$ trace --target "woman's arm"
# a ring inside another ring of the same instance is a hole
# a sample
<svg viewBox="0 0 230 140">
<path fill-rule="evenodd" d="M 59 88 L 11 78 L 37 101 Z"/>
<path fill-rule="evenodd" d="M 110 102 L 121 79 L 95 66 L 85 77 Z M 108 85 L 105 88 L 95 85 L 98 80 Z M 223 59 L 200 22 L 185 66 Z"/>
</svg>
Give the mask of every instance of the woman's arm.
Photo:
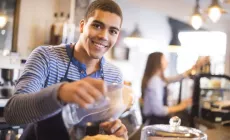
<svg viewBox="0 0 230 140">
<path fill-rule="evenodd" d="M 144 106 L 143 110 L 145 115 L 151 115 L 153 114 L 157 116 L 165 116 L 169 114 L 181 111 L 185 109 L 192 104 L 192 99 L 183 100 L 179 105 L 173 106 L 167 107 L 169 106 L 164 106 L 163 101 L 164 92 L 163 87 L 164 89 L 164 84 L 162 80 L 160 78 L 156 77 L 155 78 L 151 78 L 149 83 L 145 91 L 144 100 Z"/>
<path fill-rule="evenodd" d="M 175 76 L 166 77 L 165 80 L 167 83 L 171 83 L 180 81 L 184 78 L 188 77 L 189 75 L 195 67 L 194 65 L 193 67 L 189 69 L 183 73 Z"/>
<path fill-rule="evenodd" d="M 182 111 L 188 107 L 191 106 L 192 102 L 192 99 L 188 98 L 190 99 L 183 100 L 180 104 L 175 106 L 171 106 L 167 108 L 168 110 L 168 114 L 175 113 L 181 111 Z"/>
<path fill-rule="evenodd" d="M 180 75 L 172 76 L 165 78 L 167 84 L 180 81 L 181 80 L 186 77 L 185 76 L 184 74 L 178 74 Z"/>
</svg>

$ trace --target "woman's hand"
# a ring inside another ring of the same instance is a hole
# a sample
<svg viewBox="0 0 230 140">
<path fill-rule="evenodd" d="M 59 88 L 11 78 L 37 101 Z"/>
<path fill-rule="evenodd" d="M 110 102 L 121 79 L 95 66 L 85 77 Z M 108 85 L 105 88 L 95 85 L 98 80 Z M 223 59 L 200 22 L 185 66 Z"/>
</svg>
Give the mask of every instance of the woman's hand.
<svg viewBox="0 0 230 140">
<path fill-rule="evenodd" d="M 183 73 L 184 78 L 185 77 L 189 77 L 188 76 L 193 73 L 193 71 L 195 71 L 197 66 L 195 65 L 192 66 L 192 67 Z"/>
<path fill-rule="evenodd" d="M 127 140 L 128 140 L 128 133 L 126 128 L 124 124 L 122 124 L 121 120 L 118 119 L 114 121 L 109 121 L 101 123 L 100 126 L 107 134 L 111 134 L 117 136 L 117 137 L 121 137 Z"/>
<path fill-rule="evenodd" d="M 179 112 L 185 110 L 186 108 L 191 106 L 192 104 L 192 98 L 187 98 L 189 99 L 182 100 L 180 104 L 175 106 L 172 106 L 168 107 L 168 114 Z"/>
<path fill-rule="evenodd" d="M 195 64 L 188 70 L 183 73 L 183 76 L 186 77 L 190 75 L 190 74 L 194 75 L 192 74 L 196 73 L 196 70 L 201 68 L 203 65 L 207 64 L 210 60 L 209 56 L 204 56 L 206 57 L 202 57 L 197 60 L 196 64 Z"/>
</svg>

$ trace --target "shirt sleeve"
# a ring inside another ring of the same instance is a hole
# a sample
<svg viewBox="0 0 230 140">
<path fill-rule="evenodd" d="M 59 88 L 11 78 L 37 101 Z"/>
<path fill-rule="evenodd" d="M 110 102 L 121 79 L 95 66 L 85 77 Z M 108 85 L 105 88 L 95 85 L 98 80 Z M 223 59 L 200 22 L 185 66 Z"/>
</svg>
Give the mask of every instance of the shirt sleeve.
<svg viewBox="0 0 230 140">
<path fill-rule="evenodd" d="M 118 68 L 117 67 L 118 71 L 118 75 L 116 79 L 116 83 L 123 84 L 124 80 L 123 82 L 123 76 L 121 70 Z"/>
<path fill-rule="evenodd" d="M 62 83 L 56 84 L 46 88 L 43 88 L 45 84 L 47 77 L 49 73 L 49 55 L 46 50 L 45 46 L 43 47 L 39 47 L 34 50 L 31 54 L 26 63 L 25 68 L 21 76 L 16 84 L 16 90 L 15 95 L 10 98 L 6 105 L 4 109 L 4 116 L 7 123 L 15 125 L 25 124 L 39 121 L 50 117 L 60 112 L 62 105 L 57 98 L 58 90 Z"/>
<path fill-rule="evenodd" d="M 153 115 L 151 114 L 158 116 L 165 116 L 168 114 L 168 110 L 166 105 L 165 107 L 163 104 L 163 96 L 164 92 L 163 89 L 162 81 L 159 80 L 161 79 L 153 78 L 149 81 L 146 91 L 145 89 L 144 102 L 144 114 L 149 115 Z"/>
</svg>

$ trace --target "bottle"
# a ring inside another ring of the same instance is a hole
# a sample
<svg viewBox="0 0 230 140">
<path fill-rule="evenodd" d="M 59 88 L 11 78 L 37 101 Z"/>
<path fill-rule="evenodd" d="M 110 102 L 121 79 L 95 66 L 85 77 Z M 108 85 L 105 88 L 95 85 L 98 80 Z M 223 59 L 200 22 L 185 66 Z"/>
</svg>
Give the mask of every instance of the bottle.
<svg viewBox="0 0 230 140">
<path fill-rule="evenodd" d="M 69 14 L 68 13 L 67 18 L 64 23 L 63 26 L 62 40 L 62 43 L 65 44 L 69 43 L 68 40 L 69 34 L 71 31 L 69 18 Z"/>
<path fill-rule="evenodd" d="M 57 25 L 58 21 L 58 14 L 56 13 L 54 13 L 54 21 L 52 25 L 51 24 L 50 37 L 50 43 L 48 44 L 52 45 L 56 45 L 58 41 Z"/>
<path fill-rule="evenodd" d="M 15 140 L 15 132 L 12 130 L 8 130 L 8 131 L 5 137 L 5 140 Z"/>
<path fill-rule="evenodd" d="M 23 129 L 21 128 L 19 129 L 18 130 L 18 134 L 16 136 L 16 140 L 19 140 L 23 132 Z"/>
<path fill-rule="evenodd" d="M 60 15 L 60 20 L 59 20 L 62 25 L 66 20 L 65 15 L 64 17 L 64 12 L 61 12 Z"/>
<path fill-rule="evenodd" d="M 208 60 L 208 61 L 206 65 L 206 72 L 207 74 L 211 74 L 211 62 L 209 57 Z"/>
<path fill-rule="evenodd" d="M 57 29 L 58 40 L 57 44 L 58 44 L 62 43 L 63 33 L 64 23 L 65 25 L 66 19 L 64 15 L 64 12 L 61 12 L 60 14 L 60 18 L 57 25 L 58 28 Z"/>
<path fill-rule="evenodd" d="M 76 28 L 75 24 L 70 21 L 70 15 L 68 14 L 63 26 L 62 42 L 64 44 L 68 44 L 74 42 L 75 42 L 76 35 L 75 30 L 76 32 Z"/>
</svg>

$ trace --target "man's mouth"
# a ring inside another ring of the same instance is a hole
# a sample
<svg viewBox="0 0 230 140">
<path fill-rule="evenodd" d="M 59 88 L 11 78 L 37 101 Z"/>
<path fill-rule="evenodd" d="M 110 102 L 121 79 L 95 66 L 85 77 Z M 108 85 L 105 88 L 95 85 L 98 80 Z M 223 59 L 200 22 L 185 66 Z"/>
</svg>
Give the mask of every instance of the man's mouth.
<svg viewBox="0 0 230 140">
<path fill-rule="evenodd" d="M 98 42 L 92 41 L 93 44 L 98 48 L 104 48 L 108 46 L 108 45 Z"/>
</svg>

